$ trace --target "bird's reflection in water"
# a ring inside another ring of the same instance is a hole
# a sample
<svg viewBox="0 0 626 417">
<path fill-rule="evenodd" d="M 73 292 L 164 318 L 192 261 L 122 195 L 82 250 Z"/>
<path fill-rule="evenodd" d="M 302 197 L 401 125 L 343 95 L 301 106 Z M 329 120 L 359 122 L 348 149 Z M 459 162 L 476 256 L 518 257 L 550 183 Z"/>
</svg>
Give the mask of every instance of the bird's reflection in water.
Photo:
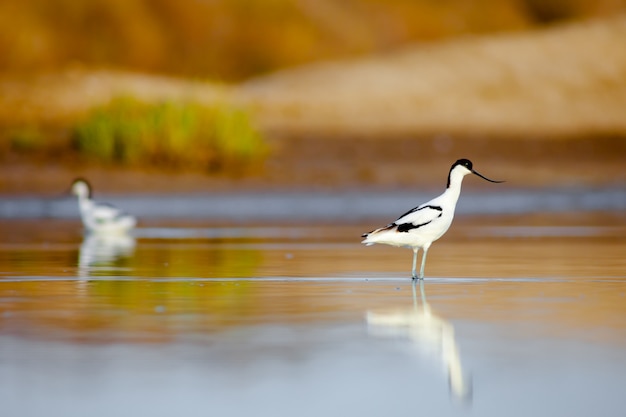
<svg viewBox="0 0 626 417">
<path fill-rule="evenodd" d="M 419 280 L 419 284 L 413 281 L 413 304 L 412 308 L 389 311 L 367 311 L 367 318 L 368 330 L 373 335 L 382 337 L 401 338 L 408 338 L 420 356 L 429 356 L 434 355 L 440 357 L 448 375 L 451 394 L 457 399 L 465 403 L 470 403 L 472 398 L 472 387 L 471 380 L 464 374 L 452 324 L 447 320 L 433 313 L 426 299 L 423 280 Z M 420 297 L 418 297 L 417 290 L 419 285 Z"/>
<path fill-rule="evenodd" d="M 80 277 L 88 277 L 97 273 L 110 273 L 122 269 L 120 262 L 124 259 L 131 257 L 134 253 L 136 242 L 133 236 L 126 234 L 99 234 L 87 233 L 80 247 L 79 252 L 78 271 Z"/>
</svg>

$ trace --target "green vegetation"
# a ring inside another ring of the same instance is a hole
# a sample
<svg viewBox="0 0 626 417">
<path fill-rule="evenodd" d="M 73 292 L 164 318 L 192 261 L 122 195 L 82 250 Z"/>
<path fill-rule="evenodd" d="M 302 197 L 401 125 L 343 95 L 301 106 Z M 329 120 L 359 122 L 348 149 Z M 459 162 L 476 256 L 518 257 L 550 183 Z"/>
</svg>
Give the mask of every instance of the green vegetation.
<svg viewBox="0 0 626 417">
<path fill-rule="evenodd" d="M 30 125 L 20 127 L 10 130 L 7 134 L 11 150 L 19 152 L 33 152 L 39 150 L 45 146 L 45 139 L 44 135 L 38 127 Z"/>
<path fill-rule="evenodd" d="M 108 105 L 94 109 L 86 118 L 78 122 L 72 129 L 72 142 L 76 150 L 81 154 L 101 161 L 137 165 L 157 164 L 161 166 L 183 167 L 196 169 L 231 170 L 261 159 L 267 151 L 259 132 L 253 127 L 248 114 L 244 109 L 225 104 L 206 105 L 193 102 L 181 102 L 167 101 L 156 103 L 149 103 L 128 97 L 113 99 Z"/>
</svg>

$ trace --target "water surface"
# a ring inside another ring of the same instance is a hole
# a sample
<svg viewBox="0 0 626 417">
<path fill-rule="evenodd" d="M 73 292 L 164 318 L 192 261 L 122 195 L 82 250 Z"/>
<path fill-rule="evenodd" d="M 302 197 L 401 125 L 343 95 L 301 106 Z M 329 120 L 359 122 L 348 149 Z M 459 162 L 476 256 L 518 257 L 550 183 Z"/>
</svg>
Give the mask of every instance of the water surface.
<svg viewBox="0 0 626 417">
<path fill-rule="evenodd" d="M 184 415 L 261 416 L 379 415 L 582 416 L 622 416 L 626 403 L 623 391 L 626 381 L 626 224 L 622 213 L 575 214 L 481 217 L 459 216 L 449 233 L 431 248 L 423 286 L 410 282 L 411 252 L 404 249 L 360 246 L 358 235 L 379 224 L 362 223 L 274 224 L 235 226 L 207 221 L 148 220 L 133 236 L 110 238 L 83 237 L 76 220 L 0 220 L 0 407 L 3 415 L 38 416 Z"/>
</svg>

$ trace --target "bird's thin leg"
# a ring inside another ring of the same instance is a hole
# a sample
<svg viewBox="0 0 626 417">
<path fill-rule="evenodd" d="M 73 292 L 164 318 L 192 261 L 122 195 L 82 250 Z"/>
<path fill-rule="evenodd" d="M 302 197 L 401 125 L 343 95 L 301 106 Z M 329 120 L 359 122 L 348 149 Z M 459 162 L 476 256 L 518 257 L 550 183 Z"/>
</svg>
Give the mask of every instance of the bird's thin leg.
<svg viewBox="0 0 626 417">
<path fill-rule="evenodd" d="M 428 246 L 425 246 L 423 249 L 422 261 L 421 264 L 420 273 L 418 278 L 420 279 L 424 279 L 424 275 L 425 265 L 428 249 Z"/>
<path fill-rule="evenodd" d="M 414 255 L 413 256 L 412 273 L 412 277 L 415 281 L 415 279 L 419 279 L 416 272 L 417 260 L 417 256 L 419 248 L 413 248 Z"/>
</svg>

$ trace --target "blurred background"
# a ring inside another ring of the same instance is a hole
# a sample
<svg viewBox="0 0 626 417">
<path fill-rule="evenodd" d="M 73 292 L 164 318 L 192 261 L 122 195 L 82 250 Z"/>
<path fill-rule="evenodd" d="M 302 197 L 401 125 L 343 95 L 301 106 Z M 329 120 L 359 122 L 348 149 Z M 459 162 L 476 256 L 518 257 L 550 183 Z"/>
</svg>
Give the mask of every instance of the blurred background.
<svg viewBox="0 0 626 417">
<path fill-rule="evenodd" d="M 626 9 L 626 2 L 615 0 L 586 1 L 582 0 L 491 0 L 471 1 L 455 0 L 443 2 L 394 0 L 306 1 L 279 0 L 191 1 L 99 0 L 84 2 L 74 0 L 30 1 L 4 0 L 2 4 L 1 47 L 3 73 L 37 72 L 64 69 L 69 66 L 102 67 L 186 77 L 208 78 L 235 82 L 295 65 L 318 61 L 374 54 L 418 42 L 430 42 L 464 35 L 527 30 L 565 21 L 611 16 Z"/>
<path fill-rule="evenodd" d="M 522 186 L 582 185 L 591 186 L 623 184 L 626 124 L 626 0 L 516 0 L 444 1 L 314 0 L 228 1 L 62 0 L 2 1 L 0 11 L 0 194 L 60 193 L 77 174 L 87 176 L 103 191 L 191 191 L 240 188 L 373 188 L 441 187 L 450 164 L 460 157 L 473 159 L 479 170 Z"/>
</svg>

